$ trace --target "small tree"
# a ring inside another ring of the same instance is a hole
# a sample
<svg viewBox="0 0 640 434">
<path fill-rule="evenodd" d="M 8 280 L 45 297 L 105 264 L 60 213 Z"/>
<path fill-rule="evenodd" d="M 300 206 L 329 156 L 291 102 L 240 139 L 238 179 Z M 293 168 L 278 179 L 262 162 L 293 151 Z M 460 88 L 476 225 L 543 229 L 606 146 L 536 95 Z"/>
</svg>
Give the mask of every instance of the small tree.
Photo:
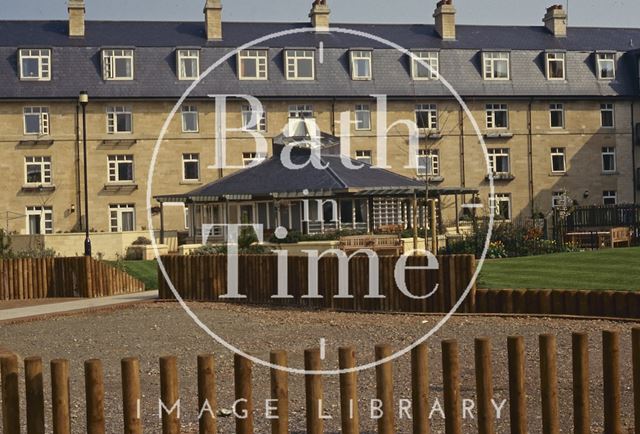
<svg viewBox="0 0 640 434">
<path fill-rule="evenodd" d="M 0 258 L 6 258 L 12 256 L 11 243 L 11 239 L 7 232 L 3 229 L 0 229 Z"/>
</svg>

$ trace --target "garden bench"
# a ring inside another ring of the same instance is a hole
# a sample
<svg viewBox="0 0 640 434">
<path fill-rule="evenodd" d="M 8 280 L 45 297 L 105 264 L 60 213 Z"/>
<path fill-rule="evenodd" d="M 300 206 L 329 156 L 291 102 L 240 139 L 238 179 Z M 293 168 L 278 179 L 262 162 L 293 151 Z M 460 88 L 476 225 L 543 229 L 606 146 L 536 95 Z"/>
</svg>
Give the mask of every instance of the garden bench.
<svg viewBox="0 0 640 434">
<path fill-rule="evenodd" d="M 631 232 L 629 228 L 625 227 L 619 227 L 611 229 L 611 248 L 615 248 L 617 244 L 622 243 L 626 243 L 627 247 L 631 247 Z"/>
<path fill-rule="evenodd" d="M 339 241 L 339 249 L 344 251 L 347 253 L 352 253 L 361 249 L 369 249 L 379 254 L 401 255 L 403 250 L 403 245 L 400 236 L 396 235 L 363 235 L 359 236 L 351 236 L 341 237 Z"/>
<path fill-rule="evenodd" d="M 616 228 L 613 228 L 607 231 L 589 231 L 566 233 L 565 242 L 574 244 L 582 248 L 594 248 L 609 247 L 614 248 L 621 243 L 626 243 L 627 247 L 631 247 L 631 231 L 625 227 L 620 227 Z"/>
</svg>

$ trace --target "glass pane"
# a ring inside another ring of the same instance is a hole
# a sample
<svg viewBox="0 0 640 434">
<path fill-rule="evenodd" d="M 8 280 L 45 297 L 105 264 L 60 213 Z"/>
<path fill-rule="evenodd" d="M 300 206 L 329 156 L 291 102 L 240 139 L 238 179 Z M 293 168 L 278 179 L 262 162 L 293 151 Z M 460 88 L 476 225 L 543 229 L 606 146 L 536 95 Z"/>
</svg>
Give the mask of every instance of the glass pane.
<svg viewBox="0 0 640 434">
<path fill-rule="evenodd" d="M 41 216 L 39 215 L 30 215 L 29 218 L 29 234 L 33 235 L 40 234 L 41 234 Z"/>
<path fill-rule="evenodd" d="M 30 114 L 25 116 L 25 130 L 27 134 L 40 134 L 40 114 Z"/>
<path fill-rule="evenodd" d="M 243 59 L 241 63 L 242 72 L 241 73 L 242 77 L 256 77 L 257 75 L 257 63 L 256 59 Z"/>
<path fill-rule="evenodd" d="M 117 117 L 117 131 L 120 132 L 130 132 L 131 130 L 131 115 L 129 114 L 118 114 Z"/>
<path fill-rule="evenodd" d="M 507 78 L 508 76 L 508 62 L 501 60 L 502 61 L 497 61 L 494 63 L 495 71 L 495 77 L 498 78 Z"/>
<path fill-rule="evenodd" d="M 351 224 L 353 219 L 353 209 L 351 200 L 344 200 L 340 202 L 340 220 L 342 224 Z"/>
<path fill-rule="evenodd" d="M 130 163 L 122 163 L 118 165 L 118 179 L 121 181 L 133 181 L 133 165 Z"/>
<path fill-rule="evenodd" d="M 298 77 L 301 78 L 313 78 L 313 61 L 310 59 L 299 59 L 298 62 Z"/>
<path fill-rule="evenodd" d="M 196 162 L 186 162 L 185 165 L 185 179 L 192 180 L 197 180 L 199 177 L 199 172 L 198 168 L 199 164 Z"/>
<path fill-rule="evenodd" d="M 183 112 L 184 126 L 184 130 L 190 132 L 194 132 L 198 130 L 198 117 L 197 113 L 191 112 L 185 112 L 184 114 Z"/>
<path fill-rule="evenodd" d="M 39 78 L 39 63 L 38 59 L 34 58 L 28 58 L 26 59 L 22 59 L 22 73 L 24 77 L 31 78 Z"/>
<path fill-rule="evenodd" d="M 30 183 L 38 183 L 42 182 L 42 176 L 41 169 L 40 165 L 27 165 L 27 182 Z"/>
<path fill-rule="evenodd" d="M 132 76 L 131 59 L 127 58 L 117 58 L 115 62 L 116 70 L 115 68 L 116 77 L 121 78 L 127 78 Z"/>
<path fill-rule="evenodd" d="M 124 211 L 126 212 L 122 212 L 122 218 L 121 216 L 122 224 L 122 231 L 133 231 L 134 229 L 134 213 L 131 211 Z"/>
</svg>

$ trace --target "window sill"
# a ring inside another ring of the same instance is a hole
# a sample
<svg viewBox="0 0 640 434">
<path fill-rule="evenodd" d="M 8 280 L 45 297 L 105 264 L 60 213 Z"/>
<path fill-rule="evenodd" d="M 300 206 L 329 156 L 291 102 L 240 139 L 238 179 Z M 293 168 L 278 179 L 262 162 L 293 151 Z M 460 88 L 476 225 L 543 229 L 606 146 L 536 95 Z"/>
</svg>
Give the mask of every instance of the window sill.
<svg viewBox="0 0 640 434">
<path fill-rule="evenodd" d="M 428 176 L 428 179 L 426 179 L 424 175 L 419 175 L 415 178 L 420 181 L 427 181 L 434 183 L 440 183 L 444 181 L 444 177 L 440 176 Z"/>
<path fill-rule="evenodd" d="M 108 183 L 104 184 L 104 191 L 111 192 L 129 192 L 134 191 L 138 189 L 138 185 L 134 183 L 121 182 L 123 183 Z"/>
<path fill-rule="evenodd" d="M 615 176 L 619 175 L 619 172 L 617 171 L 614 171 L 610 172 L 602 172 L 601 175 L 604 176 Z"/>
<path fill-rule="evenodd" d="M 180 182 L 179 185 L 201 185 L 204 183 L 200 180 L 184 180 Z"/>
<path fill-rule="evenodd" d="M 514 175 L 510 173 L 494 173 L 493 176 L 493 180 L 496 181 L 511 181 L 515 179 L 515 175 Z M 485 178 L 488 182 L 491 176 L 489 175 L 488 174 Z"/>
<path fill-rule="evenodd" d="M 487 139 L 500 139 L 511 138 L 513 137 L 513 133 L 507 131 L 499 132 L 501 131 L 498 131 L 494 132 L 488 132 L 484 134 L 484 138 Z"/>
<path fill-rule="evenodd" d="M 21 140 L 18 142 L 18 146 L 21 147 L 49 147 L 53 145 L 54 144 L 54 140 L 46 139 L 29 139 L 25 140 Z"/>
<path fill-rule="evenodd" d="M 566 172 L 552 172 L 548 174 L 550 175 L 548 176 L 553 177 L 563 177 L 568 176 L 568 173 Z"/>
<path fill-rule="evenodd" d="M 52 192 L 56 190 L 56 186 L 52 184 L 26 184 L 22 186 L 21 190 L 26 193 L 41 193 Z"/>
<path fill-rule="evenodd" d="M 442 134 L 437 130 L 429 130 L 427 129 L 426 131 L 422 131 L 418 134 L 420 139 L 424 139 L 437 140 L 442 138 Z"/>
<path fill-rule="evenodd" d="M 134 139 L 104 139 L 101 143 L 102 146 L 117 147 L 125 147 L 129 148 L 136 144 L 138 140 Z"/>
</svg>

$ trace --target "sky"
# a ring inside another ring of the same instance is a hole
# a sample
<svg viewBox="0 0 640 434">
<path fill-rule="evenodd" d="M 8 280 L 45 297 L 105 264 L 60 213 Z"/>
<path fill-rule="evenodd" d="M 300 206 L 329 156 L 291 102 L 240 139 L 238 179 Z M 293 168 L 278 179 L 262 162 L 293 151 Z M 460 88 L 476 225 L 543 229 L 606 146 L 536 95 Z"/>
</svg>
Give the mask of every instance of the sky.
<svg viewBox="0 0 640 434">
<path fill-rule="evenodd" d="M 640 27 L 640 2 L 636 0 L 453 0 L 458 12 L 458 22 L 463 24 L 540 25 L 546 7 L 554 3 L 569 3 L 570 26 Z M 197 21 L 202 19 L 202 11 L 205 0 L 85 0 L 87 5 L 87 18 L 94 20 L 148 20 Z M 381 23 L 431 23 L 436 0 L 328 0 L 332 13 L 332 21 L 338 23 L 360 22 Z M 222 0 L 224 8 L 224 21 L 306 21 L 312 0 Z M 0 0 L 0 20 L 11 19 L 25 19 L 42 20 L 66 18 L 66 0 Z"/>
</svg>

